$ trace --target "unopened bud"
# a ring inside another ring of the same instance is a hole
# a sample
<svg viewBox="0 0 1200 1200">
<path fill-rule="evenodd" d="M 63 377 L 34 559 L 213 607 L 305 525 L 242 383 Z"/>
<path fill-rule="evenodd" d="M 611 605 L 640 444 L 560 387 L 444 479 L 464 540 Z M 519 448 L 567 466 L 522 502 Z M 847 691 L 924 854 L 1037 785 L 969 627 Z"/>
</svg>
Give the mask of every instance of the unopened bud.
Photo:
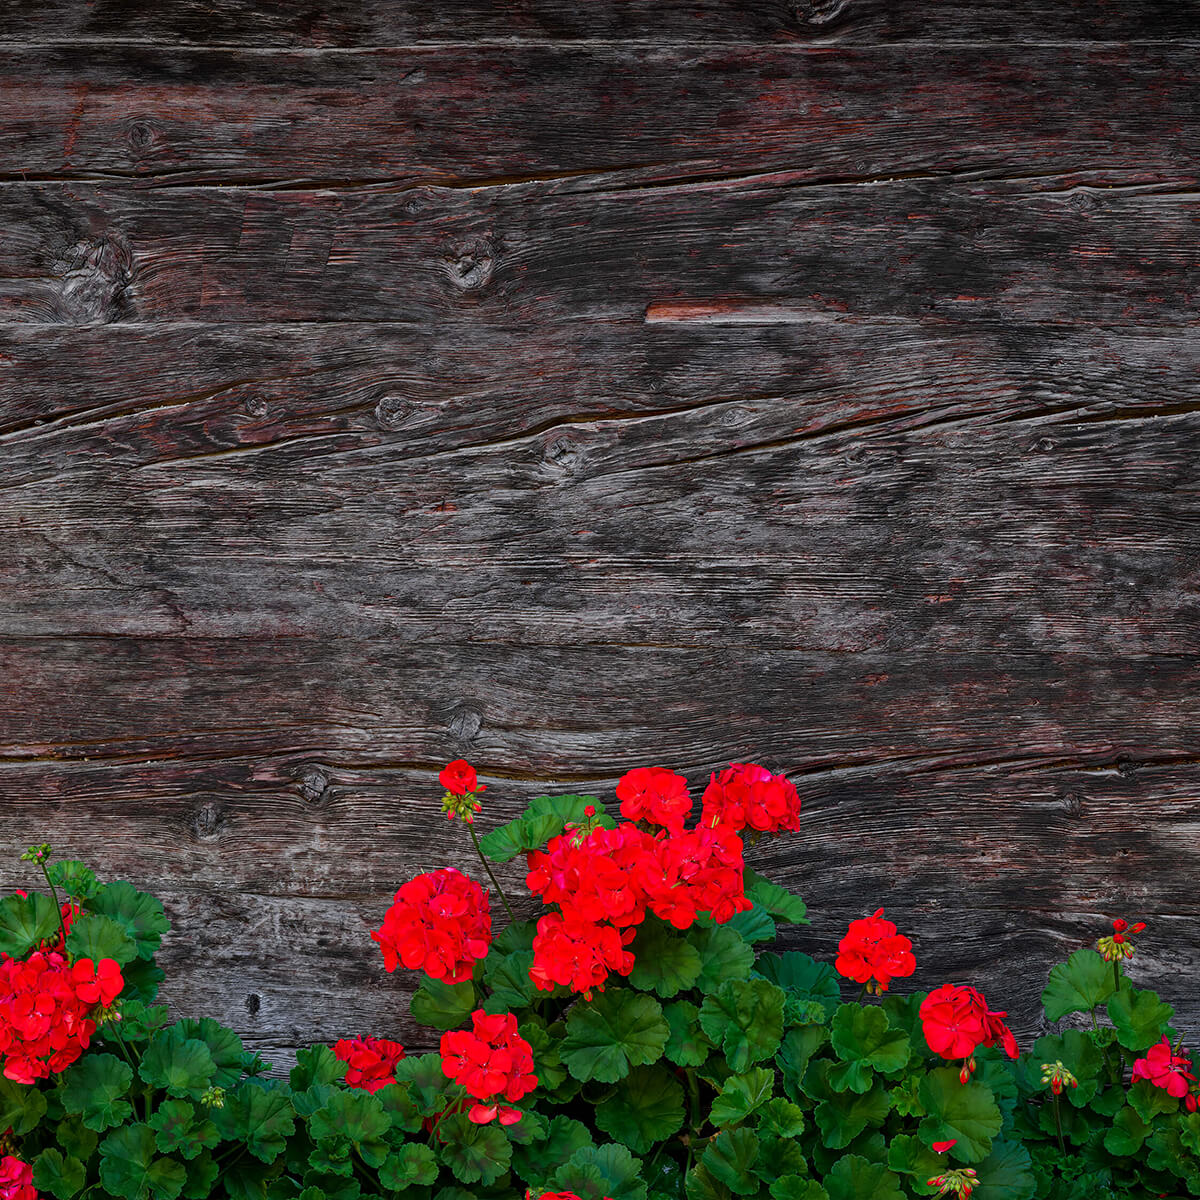
<svg viewBox="0 0 1200 1200">
<path fill-rule="evenodd" d="M 200 1103 L 204 1108 L 211 1109 L 219 1109 L 223 1108 L 225 1104 L 226 1092 L 224 1088 L 213 1086 L 205 1090 L 200 1097 Z"/>
</svg>

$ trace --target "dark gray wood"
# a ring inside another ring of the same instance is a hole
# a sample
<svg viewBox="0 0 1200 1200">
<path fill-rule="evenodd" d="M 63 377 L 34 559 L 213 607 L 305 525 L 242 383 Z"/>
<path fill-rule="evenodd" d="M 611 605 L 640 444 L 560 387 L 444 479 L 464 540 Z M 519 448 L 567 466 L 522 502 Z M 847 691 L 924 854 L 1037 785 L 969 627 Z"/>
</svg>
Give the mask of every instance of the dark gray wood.
<svg viewBox="0 0 1200 1200">
<path fill-rule="evenodd" d="M 889 0 L 694 0 L 675 4 L 654 0 L 591 0 L 585 5 L 559 0 L 452 0 L 434 5 L 423 0 L 330 0 L 324 3 L 287 3 L 268 0 L 181 0 L 167 5 L 146 0 L 95 0 L 85 5 L 69 0 L 9 0 L 0 41 L 86 40 L 101 45 L 114 41 L 322 47 L 396 45 L 429 40 L 467 42 L 486 39 L 551 41 L 628 39 L 737 42 L 798 39 L 818 42 L 1099 40 L 1135 43 L 1151 40 L 1197 39 L 1200 17 L 1195 0 L 1026 0 L 1018 4 L 999 0 L 914 0 L 902 4 Z"/>
<path fill-rule="evenodd" d="M 1200 193 L 1104 192 L 1057 181 L 979 184 L 904 181 L 885 188 L 794 187 L 779 179 L 750 185 L 714 184 L 577 195 L 535 185 L 477 192 L 425 187 L 401 193 L 272 192 L 219 189 L 140 191 L 110 186 L 16 184 L 0 189 L 0 321 L 81 324 L 120 321 L 397 321 L 434 324 L 463 314 L 504 323 L 636 318 L 658 321 L 830 321 L 849 315 L 934 320 L 1191 325 L 1200 272 L 1194 249 Z"/>
<path fill-rule="evenodd" d="M 151 185 L 327 182 L 339 188 L 437 182 L 466 186 L 558 177 L 561 188 L 600 189 L 688 179 L 786 172 L 795 180 L 880 182 L 913 175 L 1062 176 L 1081 171 L 1098 184 L 1195 183 L 1200 155 L 1195 109 L 1195 46 L 1169 45 L 1130 55 L 1125 48 L 1040 46 L 764 47 L 499 46 L 410 49 L 359 53 L 211 51 L 117 46 L 97 55 L 84 45 L 0 54 L 0 179 L 126 177 Z"/>
</svg>

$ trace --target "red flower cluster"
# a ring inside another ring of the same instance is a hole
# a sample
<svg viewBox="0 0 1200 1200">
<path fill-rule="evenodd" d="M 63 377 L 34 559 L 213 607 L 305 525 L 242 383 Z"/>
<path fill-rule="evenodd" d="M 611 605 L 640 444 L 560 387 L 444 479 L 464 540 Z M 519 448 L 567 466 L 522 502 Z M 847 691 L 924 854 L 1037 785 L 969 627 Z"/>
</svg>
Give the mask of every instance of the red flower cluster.
<svg viewBox="0 0 1200 1200">
<path fill-rule="evenodd" d="M 839 943 L 839 953 L 835 963 L 836 970 L 842 975 L 856 982 L 866 984 L 868 991 L 881 993 L 887 990 L 892 978 L 912 976 L 916 965 L 911 942 L 907 937 L 898 934 L 895 924 L 883 918 L 884 908 L 879 908 L 871 917 L 851 921 L 846 935 Z"/>
<path fill-rule="evenodd" d="M 445 868 L 416 877 L 400 887 L 380 929 L 370 934 L 380 945 L 387 970 L 392 973 L 399 963 L 410 969 L 422 969 L 433 978 L 455 984 L 471 978 L 475 961 L 486 956 L 491 940 L 491 918 L 487 893 L 476 883 L 454 868 Z"/>
<path fill-rule="evenodd" d="M 0 1159 L 0 1200 L 38 1200 L 38 1194 L 33 1185 L 32 1178 L 32 1166 L 13 1156 L 7 1155 Z"/>
<path fill-rule="evenodd" d="M 973 1053 L 979 1046 L 992 1046 L 999 1040 L 1008 1056 L 1016 1059 L 1018 1052 L 1015 1037 L 1002 1019 L 1007 1013 L 990 1011 L 983 995 L 972 987 L 946 984 L 936 989 L 927 996 L 920 1006 L 919 1014 L 926 1040 L 932 1050 L 946 1059 L 964 1058 L 969 1060 L 964 1066 L 960 1077 L 964 1083 L 974 1066 Z"/>
<path fill-rule="evenodd" d="M 349 1086 L 363 1089 L 373 1093 L 385 1086 L 396 1082 L 394 1075 L 396 1063 L 406 1057 L 403 1046 L 397 1042 L 370 1037 L 360 1037 L 352 1039 L 341 1039 L 333 1047 L 335 1056 L 349 1065 L 344 1080 Z"/>
<path fill-rule="evenodd" d="M 589 832 L 569 831 L 550 840 L 546 850 L 529 853 L 527 883 L 531 890 L 562 911 L 541 917 L 533 945 L 535 958 L 530 975 L 539 988 L 549 991 L 558 982 L 590 996 L 592 988 L 601 988 L 610 970 L 627 975 L 633 968 L 633 955 L 624 949 L 649 911 L 682 930 L 691 926 L 699 913 L 707 912 L 720 924 L 753 905 L 744 896 L 742 846 L 739 836 L 726 826 L 652 834 L 629 821 L 610 829 L 595 827 Z"/>
<path fill-rule="evenodd" d="M 1110 962 L 1132 957 L 1136 951 L 1131 935 L 1141 933 L 1146 927 L 1145 922 L 1136 922 L 1131 928 L 1125 919 L 1119 917 L 1112 922 L 1113 933 L 1098 940 L 1097 948 L 1104 960 Z"/>
<path fill-rule="evenodd" d="M 519 1036 L 516 1018 L 512 1013 L 489 1014 L 477 1009 L 472 1015 L 473 1031 L 452 1031 L 443 1034 L 440 1044 L 443 1071 L 447 1077 L 461 1084 L 473 1098 L 484 1102 L 472 1106 L 468 1113 L 470 1121 L 480 1124 L 499 1118 L 501 1124 L 511 1124 L 521 1119 L 520 1111 L 497 1103 L 500 1097 L 514 1103 L 537 1086 L 531 1045 Z"/>
<path fill-rule="evenodd" d="M 1197 1107 L 1195 1097 L 1190 1095 L 1190 1083 L 1196 1080 L 1190 1069 L 1192 1065 L 1190 1059 L 1184 1055 L 1173 1055 L 1169 1039 L 1164 1036 L 1160 1042 L 1149 1049 L 1145 1057 L 1135 1060 L 1132 1071 L 1132 1079 L 1142 1078 L 1176 1098 L 1186 1098 L 1191 1101 L 1187 1106 L 1191 1112 Z"/>
<path fill-rule="evenodd" d="M 672 833 L 681 832 L 692 807 L 692 801 L 685 778 L 663 768 L 652 767 L 631 769 L 616 785 L 616 796 L 621 801 L 620 810 L 622 815 L 632 821 L 643 819 L 652 824 L 662 826 Z"/>
<path fill-rule="evenodd" d="M 794 785 L 782 775 L 774 775 L 761 765 L 739 763 L 713 775 L 702 797 L 701 825 L 710 826 L 721 824 L 739 830 L 748 827 L 759 832 L 774 832 L 799 829 L 800 800 Z"/>
<path fill-rule="evenodd" d="M 95 1031 L 94 1009 L 109 1007 L 124 988 L 119 965 L 110 958 L 97 964 L 83 958 L 70 967 L 64 955 L 55 951 L 37 951 L 23 961 L 7 958 L 0 962 L 0 1059 L 3 1063 L 3 1076 L 17 1083 L 28 1084 L 64 1070 L 81 1056 Z"/>
<path fill-rule="evenodd" d="M 476 796 L 487 788 L 479 784 L 475 770 L 466 760 L 459 759 L 449 763 L 439 774 L 439 781 L 446 790 L 442 800 L 442 808 L 451 822 L 457 816 L 469 824 L 473 824 L 475 814 L 481 810 L 482 805 Z"/>
</svg>

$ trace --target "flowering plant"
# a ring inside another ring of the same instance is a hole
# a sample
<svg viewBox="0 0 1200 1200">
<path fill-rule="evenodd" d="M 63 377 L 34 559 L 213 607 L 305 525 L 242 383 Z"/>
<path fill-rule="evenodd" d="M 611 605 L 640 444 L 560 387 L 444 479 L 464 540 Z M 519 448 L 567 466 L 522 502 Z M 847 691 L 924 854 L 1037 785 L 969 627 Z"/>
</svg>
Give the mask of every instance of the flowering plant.
<svg viewBox="0 0 1200 1200">
<path fill-rule="evenodd" d="M 153 958 L 168 924 L 160 904 L 123 881 L 104 885 L 81 863 L 49 861 L 48 846 L 31 850 L 51 894 L 21 893 L 0 902 L 0 1200 L 521 1200 L 891 1200 L 942 1195 L 990 1200 L 1200 1194 L 1200 1115 L 1191 1060 L 1169 1023 L 1173 1010 L 1122 973 L 1142 926 L 1114 921 L 1113 932 L 1053 969 L 1043 999 L 1049 1020 L 1091 1020 L 1042 1037 L 1022 1056 L 1001 1012 L 970 984 L 944 983 L 928 993 L 897 995 L 892 988 L 918 969 L 912 943 L 880 909 L 849 924 L 833 967 L 800 952 L 771 950 L 778 926 L 807 922 L 804 901 L 745 866 L 745 846 L 799 827 L 800 798 L 788 780 L 754 764 L 738 764 L 711 776 L 694 826 L 687 780 L 661 768 L 636 768 L 619 781 L 615 814 L 596 796 L 537 797 L 521 816 L 479 839 L 473 826 L 484 787 L 461 760 L 442 771 L 442 811 L 468 831 L 491 888 L 447 867 L 402 883 L 375 933 L 386 971 L 421 971 L 409 1005 L 413 1019 L 431 1031 L 423 1054 L 381 1037 L 357 1036 L 300 1051 L 288 1078 L 272 1077 L 231 1031 L 208 1019 L 172 1021 L 154 1001 L 162 975 Z M 524 860 L 526 885 L 545 910 L 521 921 L 496 880 L 492 865 Z M 493 928 L 493 898 L 507 911 L 505 928 Z"/>
</svg>

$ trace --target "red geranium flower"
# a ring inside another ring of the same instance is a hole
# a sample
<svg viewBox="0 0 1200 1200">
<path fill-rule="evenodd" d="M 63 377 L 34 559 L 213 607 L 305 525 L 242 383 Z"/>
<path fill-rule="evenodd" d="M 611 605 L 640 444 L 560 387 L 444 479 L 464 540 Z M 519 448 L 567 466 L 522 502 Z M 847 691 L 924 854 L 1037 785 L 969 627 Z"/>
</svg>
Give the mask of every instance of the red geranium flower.
<svg viewBox="0 0 1200 1200">
<path fill-rule="evenodd" d="M 761 765 L 735 763 L 722 772 L 713 774 L 702 798 L 701 824 L 711 826 L 723 824 L 738 830 L 748 827 L 759 832 L 777 832 L 781 830 L 798 830 L 801 803 L 795 786 L 782 775 L 774 775 Z"/>
<path fill-rule="evenodd" d="M 676 833 L 681 831 L 692 806 L 692 801 L 685 778 L 664 768 L 649 767 L 634 769 L 625 774 L 616 786 L 616 796 L 621 801 L 620 810 L 622 815 L 631 821 L 642 819 Z"/>
<path fill-rule="evenodd" d="M 1190 1072 L 1191 1060 L 1184 1055 L 1174 1055 L 1169 1040 L 1165 1035 L 1160 1042 L 1149 1049 L 1144 1057 L 1135 1061 L 1132 1072 L 1132 1079 L 1144 1078 L 1173 1097 L 1183 1098 L 1189 1094 L 1189 1084 L 1196 1077 Z"/>
<path fill-rule="evenodd" d="M 911 952 L 912 944 L 908 938 L 898 934 L 895 924 L 883 918 L 884 908 L 879 908 L 871 917 L 856 920 L 850 923 L 847 934 L 840 940 L 835 967 L 839 973 L 856 982 L 866 984 L 870 991 L 885 992 L 892 978 L 911 976 L 915 970 L 915 958 Z"/>
<path fill-rule="evenodd" d="M 401 963 L 407 968 L 422 969 L 433 978 L 456 984 L 471 978 L 475 961 L 486 956 L 491 940 L 491 919 L 487 893 L 476 883 L 454 868 L 419 875 L 396 891 L 394 903 L 387 911 L 381 928 L 370 935 L 380 944 L 387 970 L 391 973 Z"/>
<path fill-rule="evenodd" d="M 124 982 L 120 968 L 116 961 L 111 959 L 102 960 L 98 965 L 88 959 L 79 959 L 71 969 L 72 983 L 76 994 L 80 1000 L 89 1005 L 98 1005 L 105 1008 L 110 1007 L 124 987 Z"/>
<path fill-rule="evenodd" d="M 501 1097 L 513 1103 L 535 1088 L 538 1081 L 533 1072 L 532 1046 L 519 1035 L 516 1018 L 512 1013 L 489 1014 L 477 1009 L 472 1015 L 473 1030 L 444 1032 L 440 1044 L 443 1071 L 447 1077 L 459 1083 L 474 1098 L 485 1103 L 474 1105 L 467 1114 L 472 1123 L 486 1123 L 498 1117 L 503 1125 L 520 1119 L 520 1111 L 497 1104 Z"/>
<path fill-rule="evenodd" d="M 453 795 L 459 796 L 481 792 L 487 788 L 478 784 L 476 770 L 465 760 L 459 759 L 448 764 L 439 774 L 439 781 L 444 788 Z"/>
<path fill-rule="evenodd" d="M 930 993 L 922 1003 L 919 1012 L 926 1040 L 932 1050 L 946 1059 L 969 1058 L 977 1047 L 993 1045 L 1000 1040 L 1007 1054 L 1014 1059 L 1018 1056 L 1015 1038 L 1002 1019 L 1007 1013 L 990 1011 L 982 994 L 972 987 L 946 984 Z"/>
<path fill-rule="evenodd" d="M 38 1194 L 32 1183 L 32 1166 L 11 1155 L 7 1155 L 0 1159 L 0 1200 L 38 1200 Z"/>
<path fill-rule="evenodd" d="M 634 966 L 634 955 L 624 947 L 636 934 L 632 927 L 623 932 L 611 926 L 575 919 L 551 912 L 539 919 L 533 943 L 534 960 L 528 974 L 539 990 L 552 990 L 557 985 L 568 986 L 590 1000 L 593 989 L 602 990 L 610 972 L 628 975 Z"/>
<path fill-rule="evenodd" d="M 352 1039 L 341 1039 L 333 1047 L 335 1056 L 349 1065 L 344 1080 L 349 1086 L 363 1089 L 373 1093 L 385 1086 L 396 1082 L 394 1075 L 396 1063 L 406 1057 L 403 1046 L 397 1042 L 371 1037 L 360 1037 Z"/>
</svg>

